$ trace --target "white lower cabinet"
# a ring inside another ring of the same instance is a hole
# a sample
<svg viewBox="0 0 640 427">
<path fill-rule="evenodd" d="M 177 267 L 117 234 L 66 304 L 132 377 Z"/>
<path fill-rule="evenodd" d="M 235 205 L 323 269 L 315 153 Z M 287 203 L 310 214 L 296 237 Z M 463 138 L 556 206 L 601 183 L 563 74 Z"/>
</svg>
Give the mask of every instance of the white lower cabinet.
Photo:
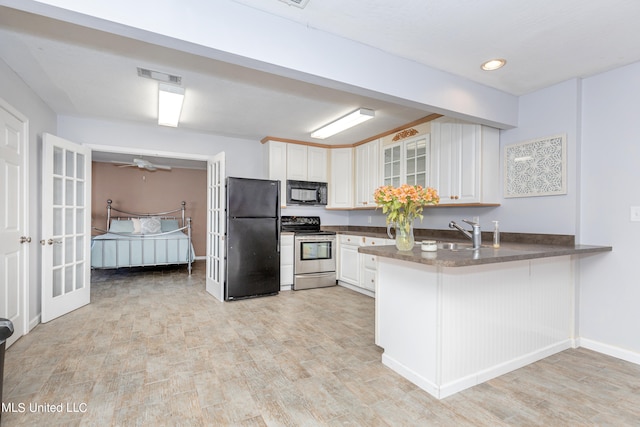
<svg viewBox="0 0 640 427">
<path fill-rule="evenodd" d="M 360 254 L 361 266 L 361 277 L 360 286 L 365 289 L 371 292 L 375 295 L 376 284 L 377 280 L 377 256 L 366 254 Z M 363 237 L 362 240 L 362 246 L 374 246 L 393 245 L 395 240 L 381 238 Z"/>
<path fill-rule="evenodd" d="M 338 253 L 339 251 L 338 264 L 338 279 L 341 284 L 346 287 L 372 297 L 375 297 L 375 292 L 377 277 L 377 256 L 358 253 L 358 248 L 362 246 L 372 246 L 393 245 L 394 241 L 389 239 L 377 238 L 353 235 L 340 235 Z"/>
<path fill-rule="evenodd" d="M 280 275 L 280 283 L 281 287 L 280 290 L 291 290 L 293 285 L 294 275 L 294 233 L 281 233 L 280 254 L 280 264 L 281 268 Z"/>
<path fill-rule="evenodd" d="M 375 287 L 377 280 L 377 258 L 375 255 L 361 254 L 362 260 L 363 260 L 362 279 L 361 283 L 364 288 L 375 293 Z"/>
<path fill-rule="evenodd" d="M 352 235 L 339 235 L 338 264 L 338 280 L 345 283 L 355 286 L 359 285 L 360 276 L 359 259 L 360 254 L 358 253 L 359 241 L 359 237 Z"/>
</svg>

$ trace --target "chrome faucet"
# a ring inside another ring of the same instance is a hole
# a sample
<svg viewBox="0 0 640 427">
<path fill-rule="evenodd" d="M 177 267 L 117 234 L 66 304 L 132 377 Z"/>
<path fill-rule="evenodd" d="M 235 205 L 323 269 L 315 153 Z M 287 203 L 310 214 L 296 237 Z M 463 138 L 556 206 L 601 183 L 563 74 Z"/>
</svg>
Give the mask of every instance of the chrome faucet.
<svg viewBox="0 0 640 427">
<path fill-rule="evenodd" d="M 472 231 L 470 232 L 464 229 L 458 225 L 454 220 L 449 223 L 449 228 L 454 228 L 461 232 L 468 238 L 472 241 L 473 249 L 480 249 L 481 245 L 481 233 L 480 224 L 476 222 L 465 219 L 462 221 L 472 226 Z"/>
</svg>

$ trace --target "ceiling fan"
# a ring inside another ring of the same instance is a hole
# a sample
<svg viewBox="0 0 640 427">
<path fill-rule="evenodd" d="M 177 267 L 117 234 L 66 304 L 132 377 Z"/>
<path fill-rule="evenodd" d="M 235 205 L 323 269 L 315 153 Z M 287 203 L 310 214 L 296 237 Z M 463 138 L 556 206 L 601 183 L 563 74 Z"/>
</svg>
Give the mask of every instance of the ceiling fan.
<svg viewBox="0 0 640 427">
<path fill-rule="evenodd" d="M 141 169 L 145 169 L 149 171 L 154 171 L 159 169 L 164 170 L 171 170 L 173 167 L 166 165 L 161 165 L 155 164 L 143 159 L 134 158 L 132 162 L 123 162 L 113 161 L 111 162 L 120 165 L 117 167 L 137 167 Z"/>
</svg>

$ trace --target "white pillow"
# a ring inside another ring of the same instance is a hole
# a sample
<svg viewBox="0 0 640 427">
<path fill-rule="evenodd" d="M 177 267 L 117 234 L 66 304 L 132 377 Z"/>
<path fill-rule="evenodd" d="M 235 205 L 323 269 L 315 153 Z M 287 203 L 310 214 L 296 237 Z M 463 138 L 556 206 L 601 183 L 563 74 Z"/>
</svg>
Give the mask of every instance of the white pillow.
<svg viewBox="0 0 640 427">
<path fill-rule="evenodd" d="M 140 234 L 141 232 L 141 222 L 139 218 L 133 218 L 131 219 L 133 226 L 133 233 L 136 234 Z"/>
<path fill-rule="evenodd" d="M 146 234 L 155 234 L 161 232 L 161 222 L 159 217 L 148 217 L 146 218 L 140 218 L 141 228 L 141 233 Z"/>
</svg>

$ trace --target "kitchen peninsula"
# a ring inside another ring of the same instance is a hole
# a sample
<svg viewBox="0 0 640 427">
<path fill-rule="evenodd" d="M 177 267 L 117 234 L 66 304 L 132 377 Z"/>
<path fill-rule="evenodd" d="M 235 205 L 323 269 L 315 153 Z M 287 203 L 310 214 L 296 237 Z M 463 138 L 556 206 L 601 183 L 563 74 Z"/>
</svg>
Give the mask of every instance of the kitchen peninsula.
<svg viewBox="0 0 640 427">
<path fill-rule="evenodd" d="M 395 246 L 360 247 L 359 252 L 377 256 L 376 313 L 376 344 L 383 348 L 382 362 L 435 397 L 441 399 L 576 345 L 575 325 L 575 273 L 574 262 L 578 256 L 611 251 L 612 247 L 579 245 L 567 246 L 509 243 L 495 250 L 491 246 L 473 250 L 462 244 L 458 250 L 440 249 L 436 252 L 422 252 L 419 244 L 411 251 L 398 251 Z"/>
</svg>

